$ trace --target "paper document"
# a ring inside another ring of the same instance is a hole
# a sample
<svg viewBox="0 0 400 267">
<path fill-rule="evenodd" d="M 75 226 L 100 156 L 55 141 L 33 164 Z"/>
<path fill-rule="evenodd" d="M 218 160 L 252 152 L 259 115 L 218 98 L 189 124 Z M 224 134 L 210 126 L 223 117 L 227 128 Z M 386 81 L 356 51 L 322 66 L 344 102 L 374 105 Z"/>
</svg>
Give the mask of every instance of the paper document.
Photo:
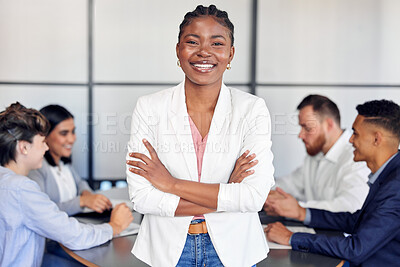
<svg viewBox="0 0 400 267">
<path fill-rule="evenodd" d="M 316 233 L 314 229 L 303 226 L 287 226 L 287 229 L 292 232 L 295 233 L 299 232 L 306 233 L 314 234 Z M 290 246 L 278 244 L 274 242 L 268 241 L 268 247 L 271 249 L 291 249 L 292 247 Z M 267 227 L 267 225 L 263 225 L 263 228 Z"/>
<path fill-rule="evenodd" d="M 136 223 L 134 223 L 132 222 L 127 228 L 118 235 L 114 236 L 113 238 L 121 237 L 130 235 L 137 234 L 139 231 L 140 225 Z"/>
</svg>

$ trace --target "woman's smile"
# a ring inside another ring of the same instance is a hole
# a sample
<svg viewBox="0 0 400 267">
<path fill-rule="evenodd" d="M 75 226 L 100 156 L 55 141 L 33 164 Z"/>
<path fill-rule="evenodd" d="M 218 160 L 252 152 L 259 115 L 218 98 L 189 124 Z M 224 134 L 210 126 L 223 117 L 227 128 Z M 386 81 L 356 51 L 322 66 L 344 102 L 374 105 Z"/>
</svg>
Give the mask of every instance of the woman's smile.
<svg viewBox="0 0 400 267">
<path fill-rule="evenodd" d="M 200 72 L 207 73 L 205 72 L 210 72 L 215 68 L 217 64 L 214 64 L 207 61 L 202 61 L 200 62 L 192 62 L 190 63 L 193 67 L 196 70 Z"/>
</svg>

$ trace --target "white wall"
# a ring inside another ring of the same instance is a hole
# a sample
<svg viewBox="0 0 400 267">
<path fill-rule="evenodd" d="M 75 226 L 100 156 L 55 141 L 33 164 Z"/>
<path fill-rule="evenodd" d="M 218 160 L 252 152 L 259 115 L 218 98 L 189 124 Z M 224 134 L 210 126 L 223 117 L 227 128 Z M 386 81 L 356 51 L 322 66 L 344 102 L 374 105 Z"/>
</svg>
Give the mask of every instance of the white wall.
<svg viewBox="0 0 400 267">
<path fill-rule="evenodd" d="M 331 83 L 336 84 L 345 83 L 400 84 L 400 50 L 395 48 L 400 46 L 400 38 L 398 32 L 400 21 L 400 2 L 396 0 L 354 0 L 350 1 L 332 0 L 304 0 L 300 1 L 284 0 L 261 0 L 259 6 L 259 19 L 258 66 L 257 70 L 258 82 L 265 83 L 281 82 L 286 83 Z"/>
<path fill-rule="evenodd" d="M 183 74 L 176 64 L 177 59 L 175 51 L 179 29 L 179 25 L 183 19 L 185 13 L 192 10 L 199 4 L 209 5 L 213 3 L 227 11 L 235 25 L 235 44 L 237 51 L 232 64 L 232 70 L 226 73 L 226 82 L 247 83 L 250 77 L 250 48 L 251 0 L 231 1 L 227 0 L 207 1 L 193 1 L 183 0 L 165 1 L 159 0 L 155 1 L 109 0 L 97 0 L 95 8 L 95 76 L 96 81 L 123 82 L 180 82 L 183 78 Z"/>
<path fill-rule="evenodd" d="M 35 1 L 23 0 L 0 0 L 0 81 L 35 82 L 85 82 L 87 78 L 87 29 L 86 25 L 87 17 L 87 6 L 86 1 L 76 0 L 39 0 Z"/>
<path fill-rule="evenodd" d="M 400 88 L 362 87 L 337 87 L 328 85 L 343 84 L 400 84 L 400 37 L 398 33 L 400 22 L 400 0 L 354 0 L 350 1 L 334 0 L 259 0 L 257 51 L 257 94 L 265 99 L 272 115 L 273 129 L 273 149 L 277 176 L 288 173 L 301 163 L 305 150 L 297 135 L 298 129 L 296 107 L 303 97 L 311 93 L 320 93 L 332 98 L 338 105 L 342 113 L 344 127 L 349 128 L 355 116 L 355 105 L 370 99 L 387 98 L 400 102 Z M 240 89 L 248 91 L 246 86 L 250 81 L 252 0 L 233 1 L 229 0 L 203 1 L 176 0 L 172 1 L 154 0 L 145 1 L 133 0 L 94 0 L 93 69 L 94 83 L 117 83 L 113 85 L 95 85 L 93 89 L 94 129 L 94 176 L 98 179 L 124 178 L 125 145 L 129 137 L 130 115 L 139 96 L 157 91 L 169 86 L 118 85 L 118 83 L 161 83 L 176 84 L 184 78 L 176 63 L 175 46 L 177 41 L 178 27 L 186 12 L 194 9 L 197 4 L 215 3 L 218 7 L 227 11 L 235 26 L 235 40 L 236 54 L 232 64 L 232 70 L 225 72 L 226 83 L 244 84 Z M 74 148 L 74 165 L 83 177 L 87 177 L 87 167 L 88 55 L 88 1 L 76 0 L 0 0 L 0 109 L 17 100 L 25 105 L 40 108 L 51 103 L 64 105 L 76 116 L 78 140 Z M 73 83 L 79 86 L 53 85 L 8 85 L 3 82 Z M 318 83 L 321 87 L 270 86 L 275 83 L 286 84 L 297 84 Z"/>
<path fill-rule="evenodd" d="M 88 147 L 87 137 L 88 133 L 87 127 L 88 119 L 87 105 L 88 101 L 87 94 L 87 88 L 80 86 L 45 86 L 9 85 L 0 85 L 0 111 L 4 110 L 9 105 L 17 101 L 28 107 L 39 109 L 48 104 L 57 104 L 62 105 L 70 111 L 75 116 L 76 133 L 78 137 L 73 149 L 73 163 L 79 172 L 83 177 L 87 177 L 88 168 L 87 167 L 88 159 L 87 155 Z"/>
<path fill-rule="evenodd" d="M 332 0 L 304 0 L 300 1 L 286 0 L 260 0 L 258 14 L 257 71 L 257 83 L 262 84 L 322 84 L 317 87 L 310 86 L 290 87 L 258 86 L 256 93 L 265 99 L 272 115 L 273 123 L 272 133 L 275 173 L 277 177 L 289 173 L 303 161 L 305 150 L 301 140 L 296 137 L 298 132 L 296 107 L 304 97 L 312 93 L 328 96 L 337 104 L 341 112 L 343 128 L 350 128 L 356 115 L 355 106 L 368 100 L 385 98 L 400 103 L 400 88 L 323 86 L 327 85 L 353 84 L 364 85 L 381 85 L 400 84 L 400 49 L 400 37 L 398 30 L 400 23 L 400 0 L 354 0 L 350 1 Z"/>
</svg>

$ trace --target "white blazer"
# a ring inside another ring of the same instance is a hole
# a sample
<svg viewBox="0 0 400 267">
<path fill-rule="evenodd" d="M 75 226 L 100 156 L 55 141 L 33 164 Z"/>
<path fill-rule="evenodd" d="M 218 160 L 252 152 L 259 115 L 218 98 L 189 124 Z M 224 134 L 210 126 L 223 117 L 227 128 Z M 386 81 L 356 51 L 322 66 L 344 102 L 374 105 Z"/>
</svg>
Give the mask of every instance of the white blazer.
<svg viewBox="0 0 400 267">
<path fill-rule="evenodd" d="M 270 189 L 274 185 L 271 145 L 271 125 L 269 112 L 263 99 L 236 89 L 228 88 L 223 83 L 219 96 L 208 135 L 203 161 L 201 183 L 220 183 L 217 212 L 204 215 L 211 240 L 222 263 L 226 266 L 251 266 L 267 257 L 268 247 L 258 215 L 266 199 Z M 197 164 L 185 100 L 184 82 L 178 86 L 139 98 L 132 117 L 131 137 L 128 146 L 128 154 L 135 151 L 149 155 L 141 140 L 145 137 L 156 150 L 161 161 L 174 177 L 198 182 Z M 178 262 L 185 244 L 188 228 L 193 216 L 173 217 L 180 198 L 175 195 L 163 192 L 155 188 L 144 178 L 130 172 L 127 165 L 127 179 L 130 197 L 135 210 L 145 215 L 136 241 L 132 251 L 135 256 L 151 266 L 175 266 Z M 260 162 L 254 167 L 255 173 L 248 177 L 241 183 L 227 184 L 237 158 L 247 149 L 256 154 L 256 159 Z"/>
</svg>

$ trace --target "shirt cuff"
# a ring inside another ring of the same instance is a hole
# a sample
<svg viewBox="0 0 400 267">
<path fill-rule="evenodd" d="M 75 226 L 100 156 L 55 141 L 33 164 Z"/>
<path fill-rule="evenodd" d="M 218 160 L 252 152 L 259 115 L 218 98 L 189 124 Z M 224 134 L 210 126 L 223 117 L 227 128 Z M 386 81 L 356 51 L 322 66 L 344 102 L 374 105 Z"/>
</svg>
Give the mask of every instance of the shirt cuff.
<svg viewBox="0 0 400 267">
<path fill-rule="evenodd" d="M 311 212 L 309 208 L 306 208 L 306 213 L 305 218 L 303 222 L 303 223 L 307 225 L 310 224 L 311 220 Z"/>
<path fill-rule="evenodd" d="M 174 217 L 177 208 L 180 200 L 180 197 L 176 196 L 177 195 L 167 193 L 163 193 L 162 201 L 160 201 L 158 208 L 159 208 L 161 217 L 162 216 L 169 217 Z"/>
<path fill-rule="evenodd" d="M 239 196 L 239 184 L 231 183 L 233 184 L 222 184 L 221 182 L 219 189 L 217 207 L 217 212 L 231 211 L 234 210 L 234 202 L 231 200 L 236 198 L 233 196 Z"/>
<path fill-rule="evenodd" d="M 110 241 L 113 237 L 113 230 L 112 226 L 108 223 L 105 223 L 104 225 L 105 229 L 103 230 L 107 233 L 108 231 L 109 239 Z"/>
</svg>

